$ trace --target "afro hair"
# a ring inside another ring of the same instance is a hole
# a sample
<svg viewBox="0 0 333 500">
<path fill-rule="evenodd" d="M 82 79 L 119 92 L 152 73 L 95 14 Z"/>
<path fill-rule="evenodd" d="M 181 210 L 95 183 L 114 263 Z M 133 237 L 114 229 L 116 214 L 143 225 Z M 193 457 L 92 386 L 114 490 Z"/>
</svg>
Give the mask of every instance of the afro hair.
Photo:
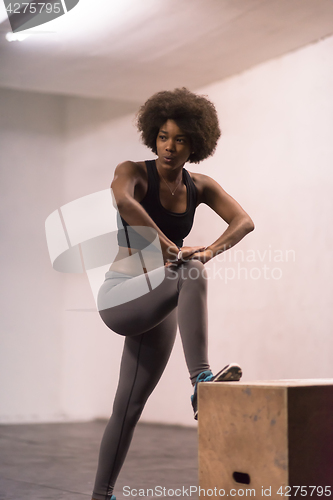
<svg viewBox="0 0 333 500">
<path fill-rule="evenodd" d="M 162 91 L 155 94 L 147 100 L 143 106 L 139 109 L 137 116 L 137 127 L 140 132 L 143 143 L 157 155 L 156 139 L 161 126 L 169 119 L 174 120 L 177 124 L 188 136 L 190 140 L 192 152 L 188 160 L 191 163 L 198 163 L 213 154 L 216 148 L 218 140 L 221 134 L 218 121 L 217 113 L 214 105 L 204 96 L 197 95 L 184 88 L 178 88 L 173 91 Z"/>
</svg>

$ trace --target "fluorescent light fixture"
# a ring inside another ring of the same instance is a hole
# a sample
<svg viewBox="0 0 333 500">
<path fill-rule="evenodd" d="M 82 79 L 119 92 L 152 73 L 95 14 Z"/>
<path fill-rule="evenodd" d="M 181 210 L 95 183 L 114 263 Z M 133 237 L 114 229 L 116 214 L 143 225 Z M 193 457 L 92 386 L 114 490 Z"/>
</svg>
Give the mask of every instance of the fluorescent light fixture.
<svg viewBox="0 0 333 500">
<path fill-rule="evenodd" d="M 11 42 L 16 41 L 20 41 L 20 42 L 26 39 L 26 38 L 30 36 L 29 34 L 20 33 L 16 33 L 8 32 L 6 35 L 6 37 L 7 41 Z"/>
</svg>

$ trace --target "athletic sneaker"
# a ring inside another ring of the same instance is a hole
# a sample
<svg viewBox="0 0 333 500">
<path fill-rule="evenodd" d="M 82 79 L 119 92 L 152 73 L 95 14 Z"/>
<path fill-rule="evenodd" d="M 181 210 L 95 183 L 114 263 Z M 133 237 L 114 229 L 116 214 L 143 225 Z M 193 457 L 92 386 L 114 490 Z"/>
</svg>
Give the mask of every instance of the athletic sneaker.
<svg viewBox="0 0 333 500">
<path fill-rule="evenodd" d="M 220 371 L 215 375 L 209 370 L 200 373 L 197 378 L 194 388 L 194 393 L 191 397 L 191 400 L 194 413 L 194 419 L 198 420 L 197 395 L 197 384 L 200 382 L 209 382 L 232 381 L 239 381 L 242 375 L 242 370 L 238 364 L 233 363 L 227 365 Z"/>
</svg>

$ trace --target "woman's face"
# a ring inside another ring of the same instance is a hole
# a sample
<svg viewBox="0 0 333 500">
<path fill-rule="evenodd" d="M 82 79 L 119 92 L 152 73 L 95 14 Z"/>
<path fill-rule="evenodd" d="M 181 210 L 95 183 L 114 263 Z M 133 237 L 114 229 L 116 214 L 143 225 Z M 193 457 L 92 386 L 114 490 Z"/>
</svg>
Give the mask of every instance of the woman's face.
<svg viewBox="0 0 333 500">
<path fill-rule="evenodd" d="M 156 145 L 158 160 L 161 166 L 175 169 L 183 166 L 188 159 L 191 153 L 191 148 L 190 139 L 182 129 L 180 129 L 174 120 L 168 119 L 161 127 L 157 136 Z"/>
</svg>

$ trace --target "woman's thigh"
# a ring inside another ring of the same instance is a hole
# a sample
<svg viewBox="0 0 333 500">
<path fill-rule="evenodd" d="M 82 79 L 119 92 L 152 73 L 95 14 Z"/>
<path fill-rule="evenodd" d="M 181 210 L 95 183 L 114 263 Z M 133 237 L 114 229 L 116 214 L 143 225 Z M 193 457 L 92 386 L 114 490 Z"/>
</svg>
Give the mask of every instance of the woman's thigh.
<svg viewBox="0 0 333 500">
<path fill-rule="evenodd" d="M 178 277 L 176 273 L 166 268 L 163 282 L 155 288 L 147 292 L 144 287 L 146 283 L 146 279 L 145 275 L 125 279 L 114 286 L 106 280 L 102 286 L 99 295 L 99 302 L 103 308 L 99 307 L 99 312 L 102 319 L 109 328 L 117 333 L 127 336 L 137 335 L 151 330 L 158 325 L 177 307 L 179 291 L 178 286 Z M 120 297 L 122 303 L 114 305 Z M 109 302 L 112 307 L 106 307 Z M 140 296 L 140 291 L 144 292 Z"/>
</svg>

